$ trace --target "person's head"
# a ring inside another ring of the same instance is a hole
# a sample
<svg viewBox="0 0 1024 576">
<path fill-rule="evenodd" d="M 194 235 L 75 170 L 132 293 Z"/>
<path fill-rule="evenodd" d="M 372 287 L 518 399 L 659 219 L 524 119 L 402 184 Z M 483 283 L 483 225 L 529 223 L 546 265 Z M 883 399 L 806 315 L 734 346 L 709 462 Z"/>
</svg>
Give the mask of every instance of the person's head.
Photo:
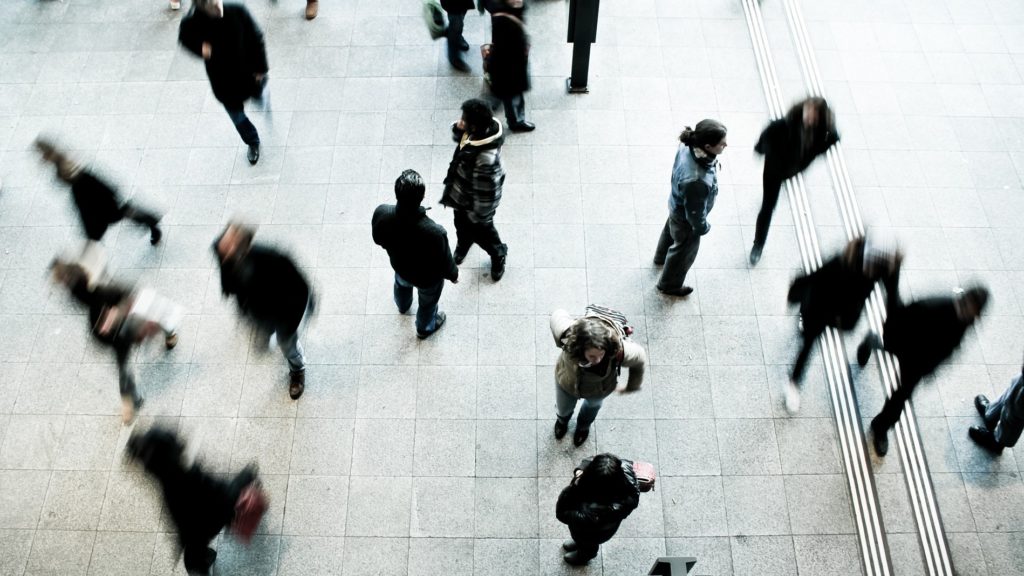
<svg viewBox="0 0 1024 576">
<path fill-rule="evenodd" d="M 396 180 L 395 185 L 395 193 L 397 204 L 405 207 L 419 206 L 423 199 L 425 194 L 425 185 L 419 173 L 411 169 L 405 169 Z"/>
<path fill-rule="evenodd" d="M 490 127 L 493 122 L 493 113 L 489 105 L 481 99 L 471 99 L 464 102 L 461 107 L 462 115 L 458 124 L 459 128 L 472 135 L 478 135 L 482 134 Z"/>
<path fill-rule="evenodd" d="M 126 445 L 126 456 L 129 460 L 141 463 L 146 470 L 163 479 L 169 474 L 183 470 L 183 458 L 185 447 L 174 432 L 160 428 L 154 428 L 142 433 L 134 432 L 130 437 Z"/>
<path fill-rule="evenodd" d="M 724 152 L 727 145 L 727 129 L 721 122 L 711 119 L 704 119 L 697 123 L 696 128 L 685 127 L 679 137 L 680 142 L 693 149 L 698 149 L 711 156 L 717 156 Z"/>
<path fill-rule="evenodd" d="M 80 265 L 59 257 L 52 260 L 49 267 L 51 275 L 51 279 L 56 283 L 64 286 L 70 289 L 87 280 L 87 274 L 84 268 Z"/>
<path fill-rule="evenodd" d="M 829 110 L 827 102 L 824 98 L 815 96 L 807 98 L 795 106 L 800 108 L 801 112 L 802 123 L 806 126 L 811 127 L 816 126 L 819 122 L 828 120 Z"/>
<path fill-rule="evenodd" d="M 959 291 L 956 296 L 957 310 L 959 316 L 961 320 L 968 324 L 973 323 L 982 313 L 989 299 L 989 291 L 984 286 L 973 286 L 965 290 Z"/>
<path fill-rule="evenodd" d="M 35 147 L 40 154 L 43 161 L 51 163 L 55 166 L 58 178 L 66 182 L 70 182 L 78 175 L 81 170 L 81 165 L 72 159 L 62 150 L 58 146 L 53 140 L 44 136 L 38 136 L 34 143 Z"/>
<path fill-rule="evenodd" d="M 195 9 L 201 11 L 207 15 L 214 18 L 219 18 L 223 17 L 224 9 L 222 0 L 194 0 Z"/>
<path fill-rule="evenodd" d="M 582 317 L 572 324 L 567 332 L 563 348 L 571 358 L 584 367 L 599 364 L 608 356 L 614 356 L 618 354 L 621 344 L 618 334 L 613 327 L 606 322 L 596 317 Z"/>
<path fill-rule="evenodd" d="M 253 228 L 238 222 L 230 222 L 216 244 L 216 250 L 219 258 L 222 263 L 241 258 L 246 254 L 251 246 L 255 231 Z"/>
<path fill-rule="evenodd" d="M 592 499 L 601 500 L 608 500 L 613 499 L 619 494 L 627 482 L 623 471 L 622 460 L 613 454 L 607 453 L 595 455 L 590 463 L 582 470 L 582 474 L 575 480 L 576 486 Z"/>
</svg>

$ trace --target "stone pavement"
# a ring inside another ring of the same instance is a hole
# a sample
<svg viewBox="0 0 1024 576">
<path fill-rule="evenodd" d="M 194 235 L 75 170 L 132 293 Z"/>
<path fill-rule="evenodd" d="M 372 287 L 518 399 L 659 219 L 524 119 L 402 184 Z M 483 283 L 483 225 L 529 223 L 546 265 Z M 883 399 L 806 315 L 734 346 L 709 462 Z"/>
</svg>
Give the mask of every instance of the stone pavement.
<svg viewBox="0 0 1024 576">
<path fill-rule="evenodd" d="M 128 431 L 120 425 L 113 359 L 89 340 L 83 315 L 47 284 L 44 267 L 57 251 L 76 246 L 81 235 L 67 195 L 27 150 L 40 131 L 60 135 L 137 201 L 166 211 L 165 241 L 154 249 L 136 228 L 114 227 L 105 238 L 118 274 L 157 287 L 190 309 L 177 350 L 145 349 L 137 356 L 140 389 L 148 399 L 136 428 L 158 421 L 188 435 L 208 468 L 226 474 L 255 459 L 273 499 L 270 514 L 251 548 L 220 538 L 218 574 L 641 574 L 662 553 L 697 556 L 696 574 L 845 574 L 858 572 L 860 554 L 820 359 L 812 356 L 801 414 L 787 418 L 781 394 L 796 347 L 795 319 L 783 296 L 800 260 L 787 204 L 780 203 L 764 258 L 755 270 L 745 262 L 760 198 L 760 163 L 750 150 L 768 115 L 742 10 L 731 0 L 604 0 L 588 96 L 565 95 L 571 50 L 565 42 L 566 5 L 560 0 L 534 0 L 528 13 L 534 86 L 526 105 L 537 132 L 510 136 L 503 152 L 508 179 L 496 222 L 510 247 L 509 270 L 499 284 L 490 282 L 486 257 L 475 248 L 441 299 L 449 324 L 426 342 L 416 340 L 412 317 L 394 311 L 387 257 L 370 239 L 369 218 L 375 204 L 392 200 L 392 183 L 403 168 L 415 168 L 429 180 L 428 203 L 436 203 L 452 149 L 448 131 L 462 101 L 482 92 L 475 47 L 488 38 L 486 20 L 471 12 L 466 21 L 473 75 L 456 74 L 424 29 L 418 0 L 333 0 L 312 23 L 303 21 L 301 0 L 246 1 L 268 38 L 273 114 L 253 113 L 265 145 L 259 165 L 250 168 L 236 133 L 209 89 L 201 63 L 176 46 L 178 20 L 161 0 L 5 0 L 0 7 L 0 355 L 0 574 L 185 574 L 175 562 L 169 524 L 154 486 L 121 456 Z M 918 297 L 978 278 L 993 289 L 992 309 L 953 363 L 917 391 L 914 403 L 958 573 L 996 575 L 1024 571 L 1024 488 L 1012 450 L 990 460 L 966 439 L 974 393 L 999 393 L 1018 367 L 1024 344 L 1024 244 L 1015 225 L 1024 215 L 1024 7 L 1013 0 L 812 1 L 802 2 L 829 97 L 835 105 L 861 209 L 870 224 L 893 228 L 907 245 L 904 297 Z M 304 340 L 310 362 L 306 394 L 298 403 L 287 400 L 283 360 L 262 353 L 221 293 L 208 244 L 232 214 L 261 223 L 259 235 L 295 253 L 321 295 L 319 314 Z M 579 313 L 589 301 L 618 308 L 628 314 L 651 361 L 642 392 L 609 398 L 583 448 L 552 439 L 554 348 L 546 317 L 557 306 Z M 650 259 L 666 212 L 669 173 L 679 130 L 705 117 L 720 118 L 730 129 L 718 201 L 691 280 L 697 291 L 685 302 L 660 297 Z M 587 570 L 567 569 L 558 548 L 567 531 L 554 517 L 554 501 L 579 460 L 602 450 L 650 461 L 659 469 L 658 485 Z M 876 476 L 896 575 L 923 573 L 899 461 L 876 461 Z M 824 252 L 841 245 L 842 230 L 826 169 L 817 164 L 807 176 Z M 784 94 L 801 96 L 800 72 L 779 7 L 766 0 L 764 8 Z M 877 372 L 853 370 L 865 417 L 883 400 Z M 431 212 L 454 236 L 450 211 Z"/>
</svg>

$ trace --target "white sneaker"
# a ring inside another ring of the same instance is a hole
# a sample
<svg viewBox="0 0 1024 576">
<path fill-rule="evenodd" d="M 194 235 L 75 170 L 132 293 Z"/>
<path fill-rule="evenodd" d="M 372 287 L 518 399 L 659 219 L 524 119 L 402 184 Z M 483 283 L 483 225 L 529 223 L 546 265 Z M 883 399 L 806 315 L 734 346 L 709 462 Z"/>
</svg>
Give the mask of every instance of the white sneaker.
<svg viewBox="0 0 1024 576">
<path fill-rule="evenodd" d="M 180 0 L 170 0 L 170 9 L 173 10 L 180 10 L 181 6 L 181 4 Z"/>
<path fill-rule="evenodd" d="M 791 381 L 789 381 L 786 386 L 785 395 L 785 404 L 787 411 L 791 414 L 795 414 L 799 412 L 801 400 L 799 388 Z"/>
</svg>

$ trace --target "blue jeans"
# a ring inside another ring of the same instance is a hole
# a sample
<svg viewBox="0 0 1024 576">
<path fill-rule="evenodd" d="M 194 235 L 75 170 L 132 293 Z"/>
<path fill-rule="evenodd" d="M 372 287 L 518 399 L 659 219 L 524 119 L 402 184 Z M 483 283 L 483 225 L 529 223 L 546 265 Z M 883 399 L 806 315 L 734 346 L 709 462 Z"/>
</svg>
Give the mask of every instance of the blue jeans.
<svg viewBox="0 0 1024 576">
<path fill-rule="evenodd" d="M 250 146 L 258 146 L 261 142 L 256 128 L 247 117 L 245 113 L 244 108 L 240 107 L 236 109 L 230 108 L 225 104 L 225 109 L 231 120 L 235 126 L 244 143 Z M 268 77 L 264 76 L 260 85 L 260 93 L 254 98 L 268 108 L 267 102 L 264 98 Z"/>
<path fill-rule="evenodd" d="M 435 285 L 427 287 L 416 287 L 419 295 L 419 303 L 416 315 L 416 329 L 421 334 L 430 334 L 436 329 L 436 324 L 439 300 L 444 286 L 443 279 Z M 394 286 L 394 300 L 400 312 L 404 313 L 411 307 L 413 299 L 413 285 L 402 278 L 396 272 Z"/>
<path fill-rule="evenodd" d="M 588 430 L 596 418 L 606 396 L 598 398 L 584 398 L 577 419 L 577 430 Z M 576 404 L 579 399 L 565 391 L 563 388 L 556 383 L 556 412 L 558 420 L 567 423 L 573 413 Z"/>
</svg>

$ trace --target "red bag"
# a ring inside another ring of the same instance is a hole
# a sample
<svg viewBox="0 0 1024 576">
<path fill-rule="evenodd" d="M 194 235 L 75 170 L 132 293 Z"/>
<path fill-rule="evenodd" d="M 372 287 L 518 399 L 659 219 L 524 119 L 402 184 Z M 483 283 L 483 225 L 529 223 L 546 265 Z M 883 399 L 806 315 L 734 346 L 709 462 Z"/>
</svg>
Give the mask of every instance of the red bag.
<svg viewBox="0 0 1024 576">
<path fill-rule="evenodd" d="M 640 492 L 648 492 L 654 490 L 656 479 L 656 472 L 654 466 L 648 462 L 638 461 L 633 461 L 633 470 L 638 483 Z"/>
<path fill-rule="evenodd" d="M 254 482 L 244 488 L 241 492 L 235 507 L 235 515 L 231 525 L 231 530 L 243 543 L 249 544 L 269 506 L 269 500 L 260 483 Z"/>
</svg>

